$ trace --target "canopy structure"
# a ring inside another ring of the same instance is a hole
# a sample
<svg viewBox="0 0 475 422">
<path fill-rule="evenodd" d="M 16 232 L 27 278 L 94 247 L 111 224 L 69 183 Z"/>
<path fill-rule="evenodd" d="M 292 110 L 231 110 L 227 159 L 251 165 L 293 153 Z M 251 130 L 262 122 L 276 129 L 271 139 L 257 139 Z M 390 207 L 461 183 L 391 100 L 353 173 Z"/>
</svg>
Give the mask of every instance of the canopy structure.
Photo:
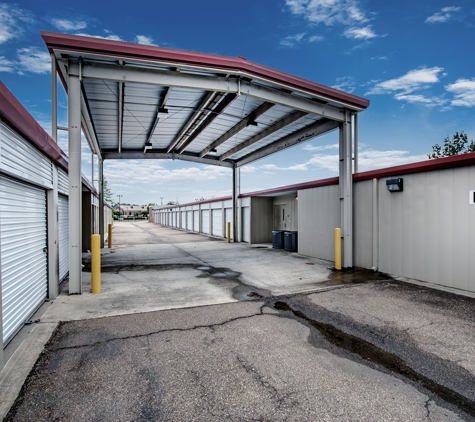
<svg viewBox="0 0 475 422">
<path fill-rule="evenodd" d="M 53 79 L 53 138 L 56 139 L 57 123 L 56 77 L 58 73 L 68 94 L 70 181 L 72 187 L 76 176 L 71 174 L 71 167 L 80 169 L 80 132 L 82 128 L 92 150 L 99 158 L 101 172 L 103 159 L 176 159 L 233 168 L 233 199 L 237 199 L 237 169 L 241 166 L 339 128 L 340 132 L 340 175 L 346 223 L 342 222 L 345 242 L 346 266 L 352 266 L 351 235 L 351 185 L 353 152 L 357 137 L 356 114 L 369 106 L 368 100 L 251 62 L 241 57 L 235 58 L 80 36 L 42 32 L 42 36 L 52 57 Z"/>
</svg>

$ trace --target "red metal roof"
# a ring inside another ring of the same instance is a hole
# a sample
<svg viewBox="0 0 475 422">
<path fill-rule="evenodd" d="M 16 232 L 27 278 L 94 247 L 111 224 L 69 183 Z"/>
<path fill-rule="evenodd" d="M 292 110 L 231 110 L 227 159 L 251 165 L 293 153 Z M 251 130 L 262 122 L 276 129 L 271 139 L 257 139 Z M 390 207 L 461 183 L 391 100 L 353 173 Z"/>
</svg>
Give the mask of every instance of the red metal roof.
<svg viewBox="0 0 475 422">
<path fill-rule="evenodd" d="M 21 135 L 36 148 L 67 171 L 68 169 L 68 161 L 66 155 L 57 144 L 46 132 L 1 81 L 0 82 L 0 118 Z M 88 180 L 83 177 L 83 184 L 92 192 L 97 194 L 95 187 L 90 184 Z"/>
<path fill-rule="evenodd" d="M 318 95 L 364 109 L 369 106 L 369 100 L 347 93 L 258 64 L 241 57 L 234 57 L 224 56 L 138 44 L 92 37 L 81 36 L 42 31 L 41 35 L 50 53 L 55 49 L 105 55 L 118 55 L 125 58 L 163 62 L 172 64 L 205 67 L 220 70 L 227 70 L 237 72 L 243 72 L 253 76 L 259 77 L 297 89 L 303 90 L 313 94 Z"/>
</svg>

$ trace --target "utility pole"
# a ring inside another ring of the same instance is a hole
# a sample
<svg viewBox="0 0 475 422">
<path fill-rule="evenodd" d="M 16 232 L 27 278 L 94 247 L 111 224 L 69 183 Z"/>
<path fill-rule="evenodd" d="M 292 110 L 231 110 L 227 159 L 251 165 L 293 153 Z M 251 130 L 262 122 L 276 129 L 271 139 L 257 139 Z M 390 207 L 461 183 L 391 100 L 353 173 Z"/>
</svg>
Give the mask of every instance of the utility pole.
<svg viewBox="0 0 475 422">
<path fill-rule="evenodd" d="M 119 210 L 121 216 L 122 214 L 122 213 L 120 205 L 120 198 L 124 195 L 121 195 L 117 194 L 118 199 L 119 197 L 119 203 L 118 201 L 119 205 Z M 119 219 L 120 221 L 120 218 Z"/>
<path fill-rule="evenodd" d="M 163 205 L 163 201 L 164 197 L 160 197 L 161 201 L 161 205 Z"/>
</svg>

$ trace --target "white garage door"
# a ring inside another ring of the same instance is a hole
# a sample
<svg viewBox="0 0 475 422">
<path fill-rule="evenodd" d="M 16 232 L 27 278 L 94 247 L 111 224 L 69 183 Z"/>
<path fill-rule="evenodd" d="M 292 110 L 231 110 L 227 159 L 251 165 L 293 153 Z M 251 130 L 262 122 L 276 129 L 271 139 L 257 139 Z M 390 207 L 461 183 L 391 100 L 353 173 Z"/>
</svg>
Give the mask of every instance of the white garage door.
<svg viewBox="0 0 475 422">
<path fill-rule="evenodd" d="M 222 216 L 222 209 L 213 209 L 212 212 L 212 233 L 214 236 L 218 236 L 222 237 L 223 235 L 222 225 L 223 221 Z"/>
<path fill-rule="evenodd" d="M 192 211 L 187 211 L 186 216 L 187 214 L 187 224 L 186 229 L 190 231 L 192 230 Z"/>
<path fill-rule="evenodd" d="M 250 241 L 250 209 L 249 207 L 246 207 L 242 208 L 242 239 L 245 243 Z"/>
<path fill-rule="evenodd" d="M 209 234 L 210 233 L 209 228 L 209 210 L 202 210 L 202 228 L 201 232 L 205 234 Z"/>
<path fill-rule="evenodd" d="M 200 228 L 199 230 L 199 210 L 195 210 L 193 211 L 194 225 L 194 230 L 195 232 L 199 232 Z"/>
<path fill-rule="evenodd" d="M 58 201 L 58 224 L 59 246 L 59 281 L 61 282 L 67 275 L 69 271 L 69 202 L 68 197 L 63 196 L 59 194 Z"/>
<path fill-rule="evenodd" d="M 16 333 L 44 301 L 47 294 L 47 257 L 46 253 L 47 239 L 46 208 L 46 191 L 2 176 L 0 180 L 0 217 L 1 251 L 2 300 L 3 332 L 3 345 L 7 344 Z"/>
</svg>

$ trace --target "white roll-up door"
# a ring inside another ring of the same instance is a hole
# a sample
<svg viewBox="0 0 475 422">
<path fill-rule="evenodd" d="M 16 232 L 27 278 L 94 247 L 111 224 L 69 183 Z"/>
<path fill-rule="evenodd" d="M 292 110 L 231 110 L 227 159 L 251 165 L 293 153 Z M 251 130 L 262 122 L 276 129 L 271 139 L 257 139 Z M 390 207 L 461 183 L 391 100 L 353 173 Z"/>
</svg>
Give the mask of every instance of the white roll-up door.
<svg viewBox="0 0 475 422">
<path fill-rule="evenodd" d="M 181 215 L 180 228 L 182 229 L 186 229 L 186 211 L 181 211 Z"/>
<path fill-rule="evenodd" d="M 187 214 L 187 227 L 186 225 L 187 230 L 191 231 L 192 229 L 192 211 L 187 211 L 186 216 Z"/>
<path fill-rule="evenodd" d="M 207 210 L 202 210 L 202 228 L 201 232 L 205 234 L 209 234 L 210 233 L 209 228 L 209 209 Z"/>
<path fill-rule="evenodd" d="M 222 225 L 223 221 L 222 214 L 222 209 L 213 209 L 212 212 L 212 233 L 214 236 L 218 236 L 222 237 L 223 235 Z"/>
<path fill-rule="evenodd" d="M 69 202 L 68 197 L 60 195 L 58 197 L 58 226 L 59 248 L 59 281 L 61 282 L 67 275 L 69 271 Z"/>
<path fill-rule="evenodd" d="M 250 241 L 250 209 L 249 207 L 246 207 L 242 208 L 242 239 L 245 243 Z"/>
<path fill-rule="evenodd" d="M 227 208 L 225 209 L 226 225 L 226 237 L 227 235 L 227 231 L 228 223 L 231 223 L 230 229 L 231 233 L 231 239 L 233 239 L 234 234 L 232 218 L 233 214 L 233 212 L 232 208 Z"/>
<path fill-rule="evenodd" d="M 195 210 L 193 211 L 194 225 L 194 230 L 195 232 L 199 232 L 200 228 L 199 227 L 199 210 Z"/>
<path fill-rule="evenodd" d="M 0 217 L 1 251 L 2 300 L 3 328 L 3 344 L 7 344 L 16 333 L 44 301 L 47 294 L 47 261 L 46 248 L 47 244 L 46 191 L 2 176 L 0 180 Z"/>
</svg>

